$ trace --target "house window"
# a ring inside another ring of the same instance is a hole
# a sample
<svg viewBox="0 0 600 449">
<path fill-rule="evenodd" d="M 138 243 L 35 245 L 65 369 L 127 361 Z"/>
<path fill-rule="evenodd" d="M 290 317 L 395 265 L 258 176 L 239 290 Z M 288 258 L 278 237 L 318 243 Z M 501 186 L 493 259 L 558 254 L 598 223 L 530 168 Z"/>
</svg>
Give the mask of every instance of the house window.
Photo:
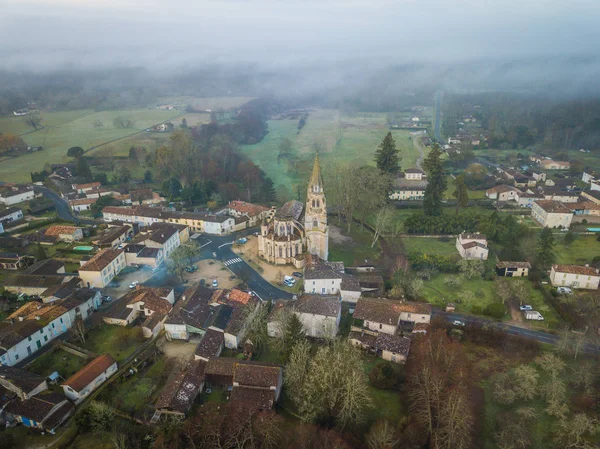
<svg viewBox="0 0 600 449">
<path fill-rule="evenodd" d="M 382 329 L 382 324 L 379 324 L 379 329 Z"/>
<path fill-rule="evenodd" d="M 48 341 L 48 337 L 46 336 L 44 336 L 44 341 L 47 342 Z"/>
<path fill-rule="evenodd" d="M 28 341 L 32 341 L 32 340 L 31 336 L 28 336 Z"/>
<path fill-rule="evenodd" d="M 15 360 L 19 360 L 19 356 L 17 353 L 15 356 Z"/>
</svg>

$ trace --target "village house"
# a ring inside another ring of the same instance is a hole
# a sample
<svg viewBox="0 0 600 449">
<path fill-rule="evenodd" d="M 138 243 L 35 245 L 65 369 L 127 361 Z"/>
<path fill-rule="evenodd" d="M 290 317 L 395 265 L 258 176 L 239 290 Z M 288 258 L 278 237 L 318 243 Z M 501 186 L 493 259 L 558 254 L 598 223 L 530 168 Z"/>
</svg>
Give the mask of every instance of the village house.
<svg viewBox="0 0 600 449">
<path fill-rule="evenodd" d="M 598 180 L 596 179 L 600 178 L 600 174 L 594 171 L 590 171 L 590 172 L 583 171 L 582 176 L 581 178 L 584 183 L 589 184 L 593 181 Z"/>
<path fill-rule="evenodd" d="M 210 326 L 209 318 L 212 318 L 214 314 L 214 306 L 211 306 L 211 299 L 215 291 L 200 285 L 186 289 L 176 305 L 165 323 L 165 330 L 167 339 L 174 339 L 189 340 L 192 334 L 202 335 Z"/>
<path fill-rule="evenodd" d="M 341 317 L 341 297 L 333 295 L 324 295 L 302 294 L 293 306 L 293 310 L 303 325 L 304 331 L 307 336 L 315 338 L 335 338 L 338 330 Z"/>
<path fill-rule="evenodd" d="M 545 170 L 566 170 L 570 169 L 570 163 L 565 161 L 555 161 L 551 159 L 542 159 L 539 163 L 540 167 Z"/>
<path fill-rule="evenodd" d="M 107 287 L 126 265 L 125 255 L 123 250 L 106 248 L 102 250 L 95 255 L 87 262 L 80 262 L 83 264 L 78 271 L 79 275 L 88 287 L 101 288 Z"/>
<path fill-rule="evenodd" d="M 75 412 L 75 406 L 63 395 L 46 390 L 38 394 L 27 400 L 15 399 L 7 403 L 3 409 L 3 413 L 8 425 L 13 426 L 19 422 L 26 427 L 38 429 L 52 434 Z"/>
<path fill-rule="evenodd" d="M 78 404 L 88 396 L 92 392 L 114 374 L 117 370 L 117 363 L 111 355 L 107 354 L 103 354 L 95 358 L 81 369 L 66 380 L 62 385 L 65 396 L 76 404 Z"/>
<path fill-rule="evenodd" d="M 342 301 L 346 302 L 355 303 L 361 295 L 362 290 L 359 282 L 357 278 L 344 272 L 344 266 L 342 262 L 327 262 L 322 260 L 316 256 L 307 255 L 304 270 L 304 293 L 327 295 L 341 295 Z"/>
<path fill-rule="evenodd" d="M 540 200 L 544 200 L 544 195 L 537 193 L 533 193 L 529 192 L 518 192 L 516 196 L 516 200 L 519 206 L 524 207 L 531 208 L 534 202 Z"/>
<path fill-rule="evenodd" d="M 581 196 L 587 200 L 592 202 L 596 204 L 600 204 L 600 191 L 597 191 L 592 190 L 588 191 L 585 191 L 581 192 Z"/>
<path fill-rule="evenodd" d="M 567 229 L 570 227 L 573 216 L 573 214 L 571 210 L 563 204 L 552 200 L 540 200 L 534 202 L 532 208 L 532 218 L 544 227 L 555 228 L 562 228 Z"/>
<path fill-rule="evenodd" d="M 181 245 L 180 234 L 179 230 L 175 227 L 166 225 L 161 227 L 151 234 L 151 236 L 144 241 L 145 245 L 150 248 L 162 249 L 165 259 L 169 258 L 173 251 Z"/>
<path fill-rule="evenodd" d="M 119 302 L 109 309 L 103 318 L 104 323 L 126 326 L 131 324 L 139 318 L 144 318 L 143 322 L 140 324 L 145 338 L 151 338 L 157 336 L 159 332 L 164 329 L 164 323 L 172 309 L 174 302 L 174 291 L 169 288 L 154 288 L 138 286 L 135 289 L 129 292 L 122 297 Z"/>
<path fill-rule="evenodd" d="M 12 366 L 30 356 L 70 329 L 77 320 L 84 320 L 99 307 L 101 300 L 100 292 L 88 289 L 81 289 L 74 292 L 65 299 L 48 304 L 36 301 L 31 301 L 26 303 L 7 317 L 5 321 L 0 323 L 0 365 Z"/>
<path fill-rule="evenodd" d="M 561 203 L 576 203 L 579 199 L 579 194 L 571 191 L 565 190 L 559 187 L 543 187 L 543 199 L 557 201 Z"/>
<path fill-rule="evenodd" d="M 496 263 L 496 272 L 498 276 L 509 277 L 527 277 L 531 268 L 531 264 L 528 262 L 521 262 L 501 261 Z"/>
<path fill-rule="evenodd" d="M 409 354 L 411 341 L 408 337 L 397 335 L 392 335 L 384 333 L 363 330 L 361 331 L 350 331 L 348 338 L 349 344 L 374 352 L 379 358 L 396 363 L 405 363 Z"/>
<path fill-rule="evenodd" d="M 138 244 L 128 244 L 124 249 L 125 258 L 127 266 L 147 266 L 153 268 L 157 267 L 165 261 L 163 249 L 157 248 L 153 248 Z"/>
<path fill-rule="evenodd" d="M 598 222 L 596 217 L 600 217 L 600 204 L 594 203 L 593 202 L 584 200 L 576 203 L 565 204 L 574 214 L 573 221 L 577 221 L 585 219 L 592 222 Z"/>
<path fill-rule="evenodd" d="M 16 221 L 23 219 L 24 217 L 22 210 L 15 207 L 11 207 L 0 211 L 0 222 L 4 225 Z"/>
<path fill-rule="evenodd" d="M 22 202 L 29 201 L 33 200 L 35 196 L 33 186 L 11 185 L 6 185 L 4 186 L 0 186 L 0 203 L 6 206 L 11 206 Z"/>
<path fill-rule="evenodd" d="M 26 400 L 30 399 L 37 394 L 48 389 L 47 382 L 45 378 L 25 370 L 7 366 L 0 365 L 0 386 L 9 391 L 15 393 L 18 398 L 22 400 Z"/>
<path fill-rule="evenodd" d="M 204 334 L 194 353 L 194 360 L 200 360 L 207 361 L 211 358 L 215 357 L 219 357 L 224 347 L 224 332 L 217 329 L 209 328 Z"/>
<path fill-rule="evenodd" d="M 157 422 L 161 415 L 169 415 L 183 418 L 190 410 L 198 394 L 203 391 L 205 380 L 205 373 L 206 361 L 200 360 L 194 360 L 188 362 L 182 371 L 176 376 L 171 378 L 164 387 L 155 404 L 156 413 L 153 417 L 151 422 Z"/>
<path fill-rule="evenodd" d="M 79 212 L 91 210 L 92 206 L 97 202 L 97 198 L 81 198 L 79 199 L 73 199 L 68 201 L 69 204 L 72 210 L 76 212 Z"/>
<path fill-rule="evenodd" d="M 73 183 L 72 188 L 76 193 L 81 194 L 85 194 L 95 189 L 97 189 L 101 187 L 101 183 L 99 182 L 93 182 L 91 183 L 78 184 L 74 184 Z"/>
<path fill-rule="evenodd" d="M 206 364 L 204 373 L 206 386 L 213 388 L 223 388 L 231 391 L 229 402 L 257 412 L 261 410 L 267 411 L 272 409 L 274 405 L 279 399 L 283 383 L 283 371 L 281 366 L 264 362 L 246 361 L 233 358 L 211 358 Z"/>
<path fill-rule="evenodd" d="M 247 327 L 247 317 L 252 315 L 246 310 L 249 308 L 255 313 L 261 305 L 259 301 L 250 294 L 238 289 L 230 290 L 216 290 L 211 299 L 211 303 L 215 303 L 219 306 L 210 327 L 224 332 L 225 347 L 232 349 L 239 347 L 244 343 Z"/>
<path fill-rule="evenodd" d="M 157 207 L 138 206 L 126 207 L 107 206 L 102 211 L 104 220 L 109 222 L 116 221 L 135 223 L 142 227 L 150 226 L 154 223 L 167 223 L 184 225 L 189 227 L 195 232 L 202 232 L 217 235 L 221 235 L 228 234 L 233 231 L 235 224 L 235 218 L 222 214 L 211 214 L 200 212 L 183 212 L 165 211 Z"/>
<path fill-rule="evenodd" d="M 266 207 L 242 201 L 230 201 L 227 207 L 227 213 L 231 216 L 236 218 L 247 217 L 248 219 L 246 227 L 251 227 L 258 226 L 263 218 L 267 218 L 271 209 Z"/>
<path fill-rule="evenodd" d="M 457 236 L 456 243 L 456 247 L 461 257 L 467 260 L 487 260 L 489 251 L 486 238 L 483 234 L 471 233 L 465 233 L 463 232 Z"/>
<path fill-rule="evenodd" d="M 75 279 L 81 280 L 74 275 L 62 273 L 52 274 L 36 274 L 22 273 L 12 275 L 6 278 L 3 285 L 6 290 L 17 294 L 36 295 L 41 295 L 49 288 L 57 286 Z"/>
<path fill-rule="evenodd" d="M 82 229 L 77 227 L 71 226 L 53 225 L 46 229 L 43 233 L 43 239 L 40 243 L 56 243 L 57 241 L 72 242 L 78 241 L 83 239 L 83 233 Z"/>
<path fill-rule="evenodd" d="M 588 265 L 583 266 L 573 265 L 562 265 L 556 264 L 552 266 L 550 274 L 550 280 L 553 286 L 566 286 L 575 289 L 586 289 L 597 290 L 600 282 L 600 270 L 597 269 Z"/>
<path fill-rule="evenodd" d="M 522 193 L 520 190 L 512 186 L 504 185 L 499 185 L 486 190 L 486 197 L 493 200 L 497 200 L 499 202 L 505 202 L 513 200 L 516 200 L 517 196 Z"/>
<path fill-rule="evenodd" d="M 18 270 L 26 267 L 32 264 L 36 260 L 32 256 L 26 255 L 20 255 L 16 253 L 8 252 L 0 252 L 0 269 L 7 270 Z"/>
<path fill-rule="evenodd" d="M 122 225 L 124 226 L 111 227 L 98 237 L 92 240 L 93 244 L 101 248 L 111 248 L 116 249 L 120 245 L 124 243 L 132 238 L 134 234 L 133 227 L 130 225 Z"/>
<path fill-rule="evenodd" d="M 412 330 L 418 330 L 423 325 L 429 325 L 431 317 L 431 305 L 426 303 L 422 303 L 406 301 L 394 301 L 385 299 L 361 298 L 357 303 L 353 316 L 355 324 L 352 329 L 360 332 L 364 329 L 372 331 L 395 335 L 401 322 L 408 323 L 416 327 Z M 358 323 L 356 320 L 363 321 Z"/>
<path fill-rule="evenodd" d="M 37 275 L 47 275 L 66 274 L 65 270 L 65 266 L 64 262 L 53 259 L 43 259 L 45 260 L 38 261 L 33 264 L 26 269 L 22 274 Z"/>
<path fill-rule="evenodd" d="M 402 201 L 409 200 L 422 200 L 428 183 L 427 184 L 426 176 L 423 170 L 416 168 L 411 168 L 400 174 L 394 179 L 392 186 L 392 190 L 389 195 L 389 199 Z"/>
<path fill-rule="evenodd" d="M 537 171 L 536 170 L 529 172 L 531 173 L 531 177 L 537 182 L 542 182 L 546 181 L 547 177 L 546 173 L 541 171 Z"/>
</svg>

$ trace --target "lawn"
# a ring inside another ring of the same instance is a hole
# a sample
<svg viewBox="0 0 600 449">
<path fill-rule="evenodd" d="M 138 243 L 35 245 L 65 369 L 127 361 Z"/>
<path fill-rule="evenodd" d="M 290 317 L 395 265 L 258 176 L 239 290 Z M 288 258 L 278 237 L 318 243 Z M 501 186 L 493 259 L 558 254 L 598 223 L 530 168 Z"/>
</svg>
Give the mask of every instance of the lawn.
<svg viewBox="0 0 600 449">
<path fill-rule="evenodd" d="M 401 239 L 407 253 L 416 252 L 420 252 L 426 254 L 437 254 L 447 256 L 458 256 L 458 252 L 456 248 L 456 241 L 452 238 L 442 239 L 413 237 L 402 237 Z"/>
<path fill-rule="evenodd" d="M 262 168 L 268 176 L 272 178 L 281 201 L 296 198 L 298 188 L 303 196 L 312 165 L 315 142 L 321 146 L 320 156 L 324 178 L 332 165 L 347 162 L 359 164 L 373 164 L 373 155 L 388 130 L 386 123 L 386 115 L 382 113 L 361 113 L 351 116 L 341 115 L 340 111 L 318 109 L 311 112 L 304 127 L 298 132 L 298 120 L 272 120 L 268 121 L 269 133 L 262 141 L 254 145 L 243 145 L 241 150 Z M 410 136 L 408 131 L 395 130 L 393 135 L 402 158 L 401 167 L 414 167 L 419 153 Z M 291 140 L 296 154 L 301 160 L 297 173 L 289 169 L 286 161 L 276 161 L 281 141 L 286 137 Z"/>
<path fill-rule="evenodd" d="M 375 246 L 371 248 L 372 234 L 368 231 L 361 232 L 359 225 L 353 223 L 351 229 L 349 236 L 353 240 L 337 240 L 331 237 L 331 230 L 330 232 L 329 255 L 329 260 L 336 261 L 340 261 L 344 262 L 345 266 L 354 266 L 355 261 L 367 259 L 376 260 L 380 258 L 380 249 L 379 244 L 375 244 Z M 348 237 L 345 224 L 342 230 L 340 227 L 341 235 Z"/>
<path fill-rule="evenodd" d="M 555 244 L 556 262 L 562 264 L 577 264 L 582 265 L 591 263 L 593 258 L 600 255 L 600 242 L 597 241 L 595 235 L 579 235 L 575 241 L 569 246 L 564 245 L 560 236 L 555 235 L 556 245 Z"/>
<path fill-rule="evenodd" d="M 53 348 L 35 359 L 31 364 L 27 365 L 27 370 L 46 377 L 56 370 L 65 380 L 74 374 L 86 365 L 90 360 L 79 357 L 58 348 Z"/>
<path fill-rule="evenodd" d="M 402 418 L 408 415 L 407 405 L 402 400 L 399 391 L 393 390 L 385 390 L 379 389 L 370 384 L 369 389 L 373 407 L 368 410 L 367 415 L 367 421 L 372 423 L 380 419 L 386 419 L 395 424 L 400 422 Z M 367 375 L 373 367 L 378 364 L 389 364 L 398 376 L 404 369 L 404 365 L 400 365 L 380 359 L 372 355 L 366 355 L 364 364 Z"/>
<path fill-rule="evenodd" d="M 142 341 L 141 333 L 139 328 L 125 327 L 114 325 L 103 324 L 92 329 L 88 332 L 84 348 L 99 355 L 106 353 L 110 354 L 119 362 L 123 361 L 139 347 Z"/>
<path fill-rule="evenodd" d="M 166 379 L 169 371 L 165 358 L 160 358 L 151 366 L 146 370 L 136 374 L 122 383 L 115 383 L 111 401 L 114 407 L 126 412 L 131 411 L 140 410 L 154 401 L 160 392 Z"/>
<path fill-rule="evenodd" d="M 27 144 L 33 146 L 43 146 L 45 150 L 8 159 L 6 163 L 0 165 L 0 181 L 25 181 L 29 179 L 30 172 L 41 170 L 46 163 L 55 163 L 68 160 L 66 153 L 67 149 L 72 146 L 80 146 L 87 150 L 92 147 L 139 132 L 153 125 L 172 118 L 181 112 L 149 109 L 130 109 L 95 112 L 89 110 L 60 112 L 41 112 L 43 129 L 21 136 Z M 10 118 L 0 119 L 0 132 L 24 132 L 21 123 Z M 118 118 L 132 121 L 131 127 L 125 128 L 116 126 L 113 121 Z"/>
</svg>

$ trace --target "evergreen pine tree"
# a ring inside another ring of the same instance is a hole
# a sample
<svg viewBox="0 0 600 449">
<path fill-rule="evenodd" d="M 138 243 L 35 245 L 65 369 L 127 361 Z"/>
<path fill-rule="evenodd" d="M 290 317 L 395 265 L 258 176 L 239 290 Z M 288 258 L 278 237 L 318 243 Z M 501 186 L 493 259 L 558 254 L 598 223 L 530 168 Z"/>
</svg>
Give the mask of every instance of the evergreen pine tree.
<svg viewBox="0 0 600 449">
<path fill-rule="evenodd" d="M 305 339 L 305 334 L 303 326 L 297 315 L 294 313 L 292 313 L 285 327 L 284 332 L 284 340 L 286 343 L 286 347 L 288 352 L 301 341 Z"/>
<path fill-rule="evenodd" d="M 459 208 L 467 207 L 469 198 L 466 184 L 463 175 L 458 175 L 454 180 L 455 192 L 454 190 L 453 195 L 456 199 L 456 213 L 458 214 Z"/>
<path fill-rule="evenodd" d="M 76 170 L 76 176 L 80 178 L 88 181 L 92 179 L 92 173 L 84 157 L 78 157 L 77 159 L 75 172 Z"/>
<path fill-rule="evenodd" d="M 538 238 L 536 251 L 537 261 L 541 268 L 547 269 L 551 265 L 554 263 L 555 259 L 554 247 L 555 243 L 554 238 L 552 234 L 552 230 L 546 226 L 540 234 Z"/>
<path fill-rule="evenodd" d="M 400 168 L 399 162 L 401 158 L 399 157 L 395 142 L 390 131 L 388 133 L 379 146 L 375 154 L 375 158 L 377 166 L 381 172 L 393 174 L 399 172 Z"/>
<path fill-rule="evenodd" d="M 35 252 L 35 256 L 38 262 L 39 261 L 47 259 L 47 256 L 45 251 L 41 244 L 38 243 L 36 246 Z"/>
<path fill-rule="evenodd" d="M 447 180 L 444 171 L 441 159 L 441 151 L 438 144 L 434 144 L 428 156 L 425 158 L 423 166 L 427 173 L 427 179 L 428 183 L 425 191 L 423 204 L 425 215 L 430 216 L 440 216 L 443 212 L 442 203 L 443 195 L 447 187 Z"/>
</svg>

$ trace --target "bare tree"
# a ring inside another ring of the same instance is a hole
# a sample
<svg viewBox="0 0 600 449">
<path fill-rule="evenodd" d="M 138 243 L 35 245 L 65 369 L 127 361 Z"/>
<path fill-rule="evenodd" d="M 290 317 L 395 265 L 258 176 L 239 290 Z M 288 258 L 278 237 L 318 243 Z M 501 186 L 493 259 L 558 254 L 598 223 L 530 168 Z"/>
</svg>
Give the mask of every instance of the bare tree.
<svg viewBox="0 0 600 449">
<path fill-rule="evenodd" d="M 388 207 L 383 207 L 377 212 L 375 220 L 374 232 L 372 241 L 371 246 L 372 247 L 376 244 L 381 234 L 383 234 L 387 232 L 392 222 L 393 214 L 392 210 Z"/>
<path fill-rule="evenodd" d="M 379 420 L 372 425 L 366 437 L 366 442 L 369 448 L 370 449 L 391 449 L 395 447 L 398 442 L 393 426 L 386 420 Z"/>
<path fill-rule="evenodd" d="M 24 119 L 25 123 L 31 126 L 36 130 L 38 130 L 41 126 L 41 120 L 42 122 L 41 114 L 37 111 L 31 111 L 26 115 L 25 115 L 23 119 Z"/>
<path fill-rule="evenodd" d="M 85 325 L 82 319 L 80 318 L 73 323 L 73 325 L 70 330 L 73 336 L 83 345 L 85 345 L 86 339 L 86 332 Z"/>
</svg>

